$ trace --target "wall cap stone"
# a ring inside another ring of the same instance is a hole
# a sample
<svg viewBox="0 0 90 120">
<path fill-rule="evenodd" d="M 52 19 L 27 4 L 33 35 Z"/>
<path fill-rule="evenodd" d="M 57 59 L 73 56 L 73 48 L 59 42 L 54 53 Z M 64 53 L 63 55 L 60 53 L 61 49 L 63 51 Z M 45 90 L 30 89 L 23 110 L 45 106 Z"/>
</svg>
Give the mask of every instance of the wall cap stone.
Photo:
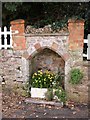
<svg viewBox="0 0 90 120">
<path fill-rule="evenodd" d="M 25 34 L 25 37 L 38 36 L 68 36 L 70 34 L 68 33 L 60 33 L 56 34 L 55 32 L 55 34 L 51 33 L 52 34 Z"/>
<path fill-rule="evenodd" d="M 18 24 L 24 24 L 26 22 L 22 19 L 16 19 L 18 20 L 14 20 L 10 22 L 11 25 Z"/>
<path fill-rule="evenodd" d="M 80 20 L 74 19 L 70 19 L 69 18 L 68 23 L 84 23 L 86 21 L 83 19 L 78 19 Z"/>
</svg>

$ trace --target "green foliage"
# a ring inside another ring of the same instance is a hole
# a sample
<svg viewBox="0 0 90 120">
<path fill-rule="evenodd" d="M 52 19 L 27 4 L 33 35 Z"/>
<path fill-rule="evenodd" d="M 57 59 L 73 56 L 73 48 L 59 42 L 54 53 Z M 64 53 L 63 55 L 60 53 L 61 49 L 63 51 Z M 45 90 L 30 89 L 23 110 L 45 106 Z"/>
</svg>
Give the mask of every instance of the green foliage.
<svg viewBox="0 0 90 120">
<path fill-rule="evenodd" d="M 52 82 L 54 81 L 55 77 L 55 75 L 49 71 L 48 70 L 44 72 L 41 71 L 43 70 L 38 70 L 38 72 L 33 74 L 31 80 L 31 86 L 37 88 L 47 88 L 52 87 Z"/>
<path fill-rule="evenodd" d="M 64 81 L 64 73 L 63 73 L 59 71 L 58 72 L 55 76 L 55 78 L 53 82 L 54 83 L 52 83 L 54 88 L 58 88 L 59 86 L 63 87 Z"/>
<path fill-rule="evenodd" d="M 48 102 L 49 101 L 53 100 L 53 89 L 52 88 L 48 88 L 47 92 L 45 94 L 45 98 Z"/>
<path fill-rule="evenodd" d="M 52 72 L 47 70 L 43 72 L 41 71 L 43 70 L 39 70 L 39 71 L 36 72 L 38 73 L 34 73 L 31 78 L 31 85 L 32 87 L 41 88 L 53 88 L 51 87 L 55 88 L 59 88 L 57 87 L 61 86 L 63 87 L 64 81 L 64 74 L 59 71 L 58 73 L 52 73 Z"/>
<path fill-rule="evenodd" d="M 58 101 L 59 101 L 64 103 L 65 105 L 66 99 L 66 94 L 65 90 L 61 87 L 57 88 L 59 89 L 56 89 L 54 94 L 55 94 L 56 97 L 57 95 Z"/>
<path fill-rule="evenodd" d="M 44 27 L 44 26 L 49 24 L 52 25 L 53 24 L 51 19 L 50 18 L 46 18 L 48 19 L 40 20 L 38 21 L 33 24 L 33 27 L 38 28 Z"/>
<path fill-rule="evenodd" d="M 67 24 L 67 20 L 72 17 L 76 17 L 85 19 L 85 29 L 87 29 L 88 25 L 88 24 L 90 20 L 88 20 L 89 16 L 90 6 L 88 3 L 88 2 L 57 2 L 22 2 L 22 0 L 17 0 L 20 2 L 3 2 L 2 5 L 2 13 L 3 25 L 7 25 L 9 24 L 11 20 L 17 19 L 21 19 L 20 18 L 25 20 L 26 24 L 31 24 L 35 26 L 36 27 L 40 27 L 44 26 L 48 24 L 51 24 L 53 29 L 61 28 Z M 53 24 L 54 23 L 56 24 Z"/>
<path fill-rule="evenodd" d="M 8 10 L 12 12 L 17 11 L 17 6 L 18 8 L 21 4 L 22 6 L 22 4 L 21 0 L 18 0 L 18 2 L 8 2 L 4 3 L 4 7 Z"/>
<path fill-rule="evenodd" d="M 65 20 L 55 21 L 51 26 L 54 31 L 57 31 L 57 29 L 62 29 L 63 27 L 67 27 L 67 22 L 68 20 L 66 18 Z"/>
<path fill-rule="evenodd" d="M 29 81 L 27 81 L 22 87 L 23 91 L 24 90 L 22 94 L 24 96 L 30 96 L 30 86 L 31 88 Z"/>
<path fill-rule="evenodd" d="M 73 84 L 76 84 L 80 83 L 80 82 L 83 77 L 83 73 L 79 70 L 81 69 L 76 68 L 74 70 L 73 68 L 70 72 L 70 81 L 69 82 Z"/>
</svg>

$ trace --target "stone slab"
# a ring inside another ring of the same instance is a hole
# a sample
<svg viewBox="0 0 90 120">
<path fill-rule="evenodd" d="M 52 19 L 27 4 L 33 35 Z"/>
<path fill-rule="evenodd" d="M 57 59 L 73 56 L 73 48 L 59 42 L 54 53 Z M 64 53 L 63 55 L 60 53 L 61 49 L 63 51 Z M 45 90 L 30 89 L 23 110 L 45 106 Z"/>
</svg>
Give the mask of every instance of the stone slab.
<svg viewBox="0 0 90 120">
<path fill-rule="evenodd" d="M 24 100 L 26 101 L 24 102 L 34 104 L 40 105 L 38 104 L 47 105 L 48 105 L 60 107 L 63 107 L 63 104 L 60 102 L 48 101 L 42 100 L 38 99 L 40 100 L 36 99 L 28 98 Z"/>
</svg>

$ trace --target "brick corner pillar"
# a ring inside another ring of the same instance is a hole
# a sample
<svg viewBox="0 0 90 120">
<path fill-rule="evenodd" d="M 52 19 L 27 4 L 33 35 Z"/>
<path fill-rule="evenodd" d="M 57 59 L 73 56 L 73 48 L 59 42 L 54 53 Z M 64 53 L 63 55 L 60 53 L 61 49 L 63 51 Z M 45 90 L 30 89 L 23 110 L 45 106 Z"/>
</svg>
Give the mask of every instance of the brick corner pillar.
<svg viewBox="0 0 90 120">
<path fill-rule="evenodd" d="M 84 20 L 83 19 L 79 20 L 77 20 L 69 19 L 68 22 L 69 38 L 68 41 L 69 46 L 68 44 L 69 50 L 73 50 L 73 51 L 81 49 L 83 50 L 84 40 Z"/>
<path fill-rule="evenodd" d="M 25 50 L 26 48 L 26 43 L 24 29 L 25 29 L 24 25 L 25 21 L 22 19 L 17 19 L 19 20 L 15 20 L 10 22 L 12 31 L 14 33 L 16 31 L 17 31 L 19 32 L 12 35 L 13 43 L 13 49 L 16 50 Z"/>
</svg>

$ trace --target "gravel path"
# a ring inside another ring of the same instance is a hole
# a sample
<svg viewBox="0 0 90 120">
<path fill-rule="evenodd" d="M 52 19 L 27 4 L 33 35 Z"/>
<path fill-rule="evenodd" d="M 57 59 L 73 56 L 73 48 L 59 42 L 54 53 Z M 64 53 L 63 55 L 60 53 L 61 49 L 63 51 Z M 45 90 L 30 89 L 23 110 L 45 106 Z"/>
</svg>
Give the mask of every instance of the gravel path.
<svg viewBox="0 0 90 120">
<path fill-rule="evenodd" d="M 75 104 L 75 107 L 73 109 L 69 107 L 64 107 L 54 106 L 46 105 L 38 104 L 40 105 L 28 103 L 25 102 L 26 98 L 24 97 L 19 96 L 17 93 L 16 91 L 16 93 L 12 92 L 12 89 L 11 91 L 9 87 L 8 89 L 5 90 L 4 88 L 3 92 L 3 96 L 2 94 L 3 102 L 2 101 L 3 105 L 2 104 L 3 108 L 2 113 L 3 118 L 85 118 L 85 120 L 88 118 L 88 109 L 87 105 Z"/>
</svg>

